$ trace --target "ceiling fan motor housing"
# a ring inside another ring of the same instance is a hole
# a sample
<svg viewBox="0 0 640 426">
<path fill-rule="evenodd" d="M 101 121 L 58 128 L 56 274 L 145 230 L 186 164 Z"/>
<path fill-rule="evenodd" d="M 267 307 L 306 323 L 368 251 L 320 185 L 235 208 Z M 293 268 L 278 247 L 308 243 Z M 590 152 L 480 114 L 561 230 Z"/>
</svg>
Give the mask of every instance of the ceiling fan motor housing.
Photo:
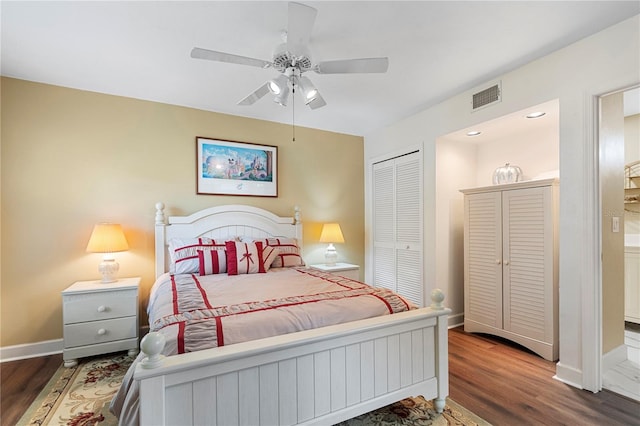
<svg viewBox="0 0 640 426">
<path fill-rule="evenodd" d="M 275 49 L 273 57 L 273 67 L 283 73 L 287 68 L 292 67 L 299 69 L 300 73 L 302 73 L 311 70 L 312 66 L 312 62 L 308 51 L 303 52 L 299 55 L 294 55 L 287 50 L 287 43 L 282 43 Z"/>
</svg>

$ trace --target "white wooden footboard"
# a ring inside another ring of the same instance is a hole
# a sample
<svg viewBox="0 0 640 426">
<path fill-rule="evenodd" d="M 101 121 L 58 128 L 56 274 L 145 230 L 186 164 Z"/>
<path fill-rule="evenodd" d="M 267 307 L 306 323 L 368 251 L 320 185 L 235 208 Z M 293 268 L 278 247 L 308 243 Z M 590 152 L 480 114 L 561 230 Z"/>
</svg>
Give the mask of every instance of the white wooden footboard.
<svg viewBox="0 0 640 426">
<path fill-rule="evenodd" d="M 165 358 L 157 368 L 144 368 L 140 362 L 133 377 L 140 383 L 140 420 L 142 425 L 254 425 L 331 424 L 345 420 L 410 396 L 421 395 L 428 399 L 435 399 L 437 408 L 442 410 L 448 391 L 448 372 L 447 317 L 449 310 L 436 307 L 417 310 L 311 330 Z"/>
</svg>

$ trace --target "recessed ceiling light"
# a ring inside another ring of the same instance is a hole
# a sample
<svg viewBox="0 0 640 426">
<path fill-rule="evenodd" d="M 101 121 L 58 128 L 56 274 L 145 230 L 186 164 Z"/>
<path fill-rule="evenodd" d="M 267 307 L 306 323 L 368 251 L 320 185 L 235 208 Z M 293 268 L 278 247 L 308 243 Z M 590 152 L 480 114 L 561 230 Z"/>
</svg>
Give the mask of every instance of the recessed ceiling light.
<svg viewBox="0 0 640 426">
<path fill-rule="evenodd" d="M 537 112 L 533 112 L 526 115 L 526 118 L 538 118 L 543 116 L 547 113 L 539 111 Z"/>
<path fill-rule="evenodd" d="M 481 134 L 481 132 L 479 131 L 470 131 L 465 135 L 470 136 L 476 136 Z"/>
</svg>

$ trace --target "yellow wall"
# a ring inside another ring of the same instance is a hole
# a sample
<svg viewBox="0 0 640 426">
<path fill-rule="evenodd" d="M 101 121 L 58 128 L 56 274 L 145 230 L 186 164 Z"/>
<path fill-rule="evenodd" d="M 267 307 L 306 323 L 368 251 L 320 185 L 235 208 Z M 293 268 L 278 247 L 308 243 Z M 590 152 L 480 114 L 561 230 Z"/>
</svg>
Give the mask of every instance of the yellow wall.
<svg viewBox="0 0 640 426">
<path fill-rule="evenodd" d="M 322 222 L 335 221 L 341 224 L 346 242 L 337 246 L 340 260 L 364 265 L 364 188 L 363 141 L 361 137 L 296 127 L 296 142 L 291 141 L 291 126 L 186 108 L 41 84 L 2 77 L 1 84 L 1 294 L 1 347 L 62 338 L 61 291 L 75 281 L 100 278 L 97 268 L 101 255 L 84 252 L 93 224 L 103 221 L 122 223 L 131 251 L 117 254 L 121 276 L 142 276 L 141 313 L 146 305 L 146 297 L 154 278 L 153 227 L 156 201 L 164 201 L 168 215 L 189 214 L 205 207 L 226 204 L 248 204 L 264 208 L 284 216 L 292 215 L 294 205 L 300 206 L 304 228 L 304 252 L 307 263 L 323 262 L 324 245 L 317 243 Z M 195 194 L 195 136 L 242 141 L 278 146 L 279 192 L 278 198 L 200 195 Z"/>
</svg>

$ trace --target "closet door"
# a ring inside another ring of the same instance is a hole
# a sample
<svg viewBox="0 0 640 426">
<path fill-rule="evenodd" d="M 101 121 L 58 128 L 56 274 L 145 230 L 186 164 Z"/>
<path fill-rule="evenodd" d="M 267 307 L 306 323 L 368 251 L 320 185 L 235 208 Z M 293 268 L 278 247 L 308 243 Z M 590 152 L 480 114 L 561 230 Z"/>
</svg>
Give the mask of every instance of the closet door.
<svg viewBox="0 0 640 426">
<path fill-rule="evenodd" d="M 554 269 L 553 210 L 551 186 L 534 188 L 503 191 L 503 211 L 504 313 L 504 329 L 531 338 L 543 341 L 552 341 L 554 316 L 553 273 Z"/>
<path fill-rule="evenodd" d="M 374 164 L 373 169 L 373 236 L 374 246 L 373 285 L 392 289 L 419 306 L 424 306 L 424 291 L 422 267 L 422 237 L 423 233 L 422 222 L 422 166 L 420 152 L 416 152 Z"/>
<path fill-rule="evenodd" d="M 500 329 L 502 328 L 503 297 L 502 268 L 502 218 L 501 195 L 499 191 L 474 194 L 465 196 L 464 252 L 465 260 L 464 265 L 465 319 Z"/>
</svg>

